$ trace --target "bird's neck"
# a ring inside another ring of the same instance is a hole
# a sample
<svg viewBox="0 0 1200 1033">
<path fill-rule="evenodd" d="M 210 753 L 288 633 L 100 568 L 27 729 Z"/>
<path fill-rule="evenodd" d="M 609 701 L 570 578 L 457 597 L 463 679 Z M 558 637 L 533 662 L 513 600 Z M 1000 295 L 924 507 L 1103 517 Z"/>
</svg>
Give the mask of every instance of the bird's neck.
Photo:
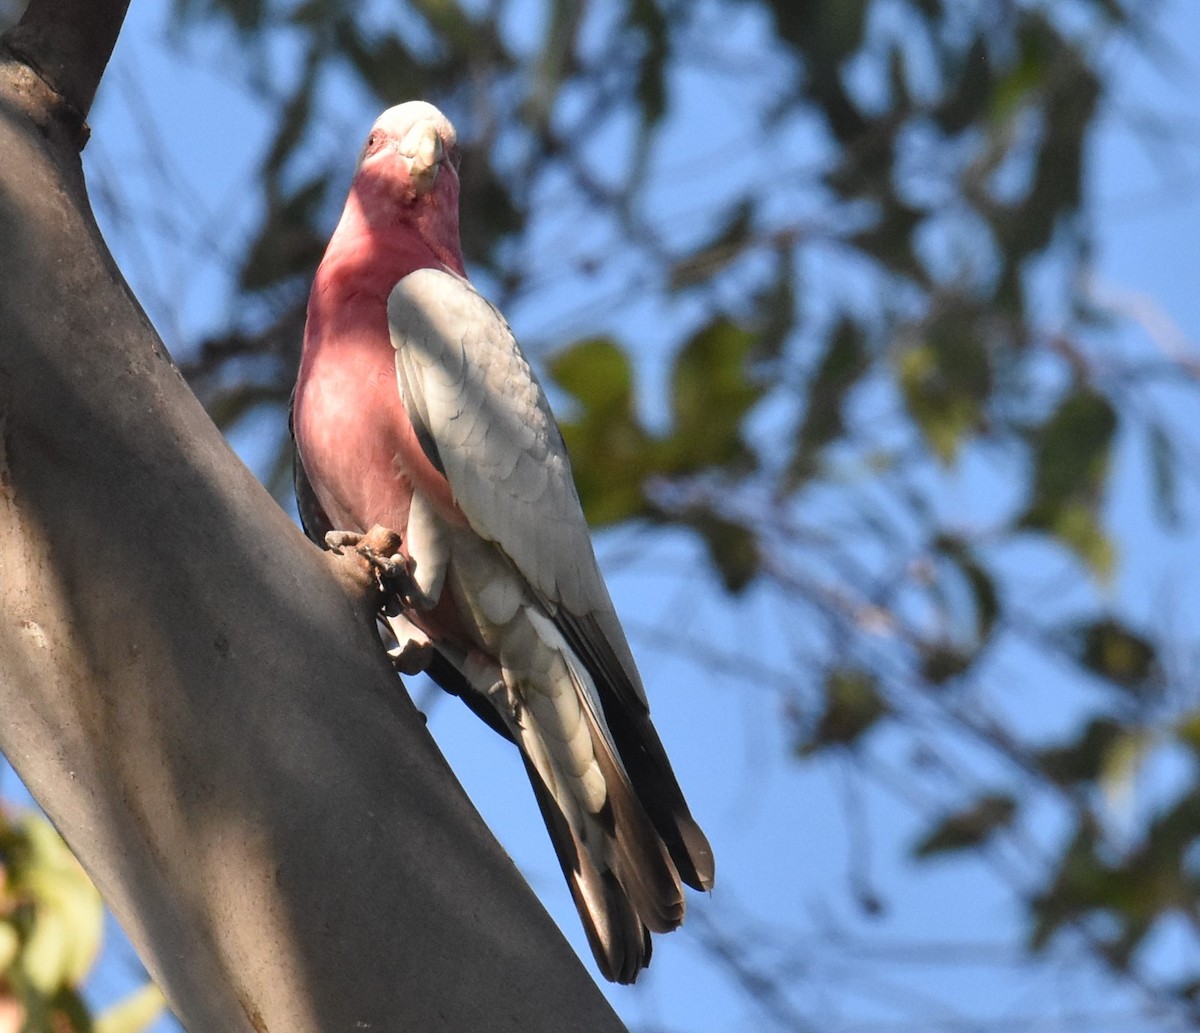
<svg viewBox="0 0 1200 1033">
<path fill-rule="evenodd" d="M 461 276 L 466 276 L 460 246 L 456 195 L 444 197 L 436 194 L 413 200 L 388 192 L 371 178 L 353 183 L 342 217 L 327 249 L 321 268 L 329 267 L 334 276 L 348 275 L 360 289 L 364 279 L 385 281 L 387 293 L 403 277 L 419 268 L 446 268 Z"/>
<path fill-rule="evenodd" d="M 438 218 L 431 205 L 405 205 L 368 196 L 355 188 L 351 194 L 314 279 L 308 305 L 301 378 L 310 376 L 319 354 L 359 354 L 363 362 L 373 355 L 390 366 L 392 351 L 387 325 L 386 302 L 394 286 L 408 274 L 423 268 L 447 269 L 465 277 L 457 235 L 457 219 Z M 439 225 L 445 227 L 439 234 L 430 231 Z"/>
</svg>

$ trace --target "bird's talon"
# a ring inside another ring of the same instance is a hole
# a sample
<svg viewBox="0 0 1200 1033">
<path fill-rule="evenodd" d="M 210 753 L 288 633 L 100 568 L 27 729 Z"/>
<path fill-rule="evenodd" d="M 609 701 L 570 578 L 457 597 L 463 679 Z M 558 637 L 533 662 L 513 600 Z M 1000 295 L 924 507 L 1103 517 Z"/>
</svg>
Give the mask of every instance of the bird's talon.
<svg viewBox="0 0 1200 1033">
<path fill-rule="evenodd" d="M 363 536 L 355 532 L 335 530 L 326 533 L 324 541 L 327 548 L 341 555 L 342 550 L 356 547 L 361 540 Z"/>
<path fill-rule="evenodd" d="M 399 550 L 402 540 L 399 534 L 383 526 L 375 526 L 365 534 L 349 531 L 336 530 L 327 532 L 324 540 L 327 549 L 340 557 L 351 551 L 364 561 L 379 590 L 385 594 L 399 599 L 406 605 L 415 588 L 411 574 L 411 561 Z"/>
<path fill-rule="evenodd" d="M 427 670 L 433 656 L 433 647 L 429 641 L 419 642 L 410 640 L 401 645 L 397 645 L 387 651 L 393 666 L 399 673 L 412 676 L 421 673 Z"/>
</svg>

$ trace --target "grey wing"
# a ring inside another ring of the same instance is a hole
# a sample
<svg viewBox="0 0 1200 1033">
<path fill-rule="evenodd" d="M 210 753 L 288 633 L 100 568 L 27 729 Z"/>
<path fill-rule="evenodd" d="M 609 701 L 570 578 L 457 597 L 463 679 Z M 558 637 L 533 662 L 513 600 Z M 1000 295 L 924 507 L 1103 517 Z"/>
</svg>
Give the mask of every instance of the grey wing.
<svg viewBox="0 0 1200 1033">
<path fill-rule="evenodd" d="M 477 535 L 496 544 L 535 592 L 549 616 L 593 678 L 608 729 L 642 806 L 662 837 L 684 881 L 707 890 L 714 880 L 711 846 L 691 816 L 650 717 L 644 689 L 596 561 L 563 441 L 542 389 L 503 317 L 463 279 L 449 272 L 425 269 L 411 273 L 394 287 L 388 301 L 389 328 L 396 353 L 397 380 L 407 412 L 431 461 L 445 474 L 456 503 Z"/>
<path fill-rule="evenodd" d="M 389 328 L 396 353 L 397 379 L 407 411 L 433 463 L 444 472 L 455 500 L 474 531 L 500 548 L 542 601 L 586 664 L 613 689 L 624 704 L 646 710 L 644 690 L 597 564 L 562 438 L 541 387 L 504 318 L 467 281 L 449 272 L 423 268 L 403 278 L 392 291 L 388 305 Z"/>
</svg>

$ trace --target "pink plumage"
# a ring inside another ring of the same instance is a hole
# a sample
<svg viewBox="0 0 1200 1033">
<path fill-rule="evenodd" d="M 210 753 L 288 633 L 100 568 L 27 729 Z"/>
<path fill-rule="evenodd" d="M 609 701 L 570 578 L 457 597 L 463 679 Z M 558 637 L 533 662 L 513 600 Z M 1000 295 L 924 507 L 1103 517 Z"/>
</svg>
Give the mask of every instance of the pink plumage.
<svg viewBox="0 0 1200 1033">
<path fill-rule="evenodd" d="M 539 384 L 502 317 L 467 282 L 459 243 L 457 146 L 454 128 L 434 106 L 412 101 L 383 113 L 369 134 L 342 217 L 314 280 L 294 405 L 294 429 L 301 472 L 298 482 L 324 527 L 360 533 L 378 524 L 399 532 L 413 575 L 413 591 L 388 611 L 397 640 L 432 660 L 430 672 L 517 744 L 600 969 L 608 979 L 631 983 L 650 960 L 650 934 L 678 927 L 685 911 L 681 881 L 705 890 L 713 885 L 713 853 L 690 813 L 650 719 L 644 689 L 594 557 L 562 439 Z"/>
</svg>

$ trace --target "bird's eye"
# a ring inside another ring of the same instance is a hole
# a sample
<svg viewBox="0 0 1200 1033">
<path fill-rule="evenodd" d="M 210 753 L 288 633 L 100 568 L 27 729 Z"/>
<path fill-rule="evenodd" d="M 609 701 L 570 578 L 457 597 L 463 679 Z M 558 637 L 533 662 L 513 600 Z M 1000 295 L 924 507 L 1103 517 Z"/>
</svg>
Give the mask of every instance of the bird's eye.
<svg viewBox="0 0 1200 1033">
<path fill-rule="evenodd" d="M 375 132 L 373 132 L 369 135 L 366 146 L 368 150 L 374 147 L 377 141 L 378 134 Z"/>
</svg>

